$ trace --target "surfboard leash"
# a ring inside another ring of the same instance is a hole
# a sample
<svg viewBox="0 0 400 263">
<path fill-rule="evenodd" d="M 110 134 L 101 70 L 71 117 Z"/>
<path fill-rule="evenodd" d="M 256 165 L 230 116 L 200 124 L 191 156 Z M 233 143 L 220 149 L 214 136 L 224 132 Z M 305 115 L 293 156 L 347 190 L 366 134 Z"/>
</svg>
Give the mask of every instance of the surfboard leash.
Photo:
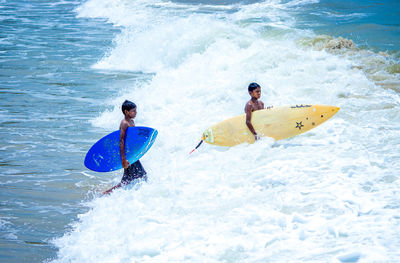
<svg viewBox="0 0 400 263">
<path fill-rule="evenodd" d="M 189 154 L 189 155 L 193 153 L 196 149 L 200 147 L 204 140 L 202 139 L 198 144 Z"/>
</svg>

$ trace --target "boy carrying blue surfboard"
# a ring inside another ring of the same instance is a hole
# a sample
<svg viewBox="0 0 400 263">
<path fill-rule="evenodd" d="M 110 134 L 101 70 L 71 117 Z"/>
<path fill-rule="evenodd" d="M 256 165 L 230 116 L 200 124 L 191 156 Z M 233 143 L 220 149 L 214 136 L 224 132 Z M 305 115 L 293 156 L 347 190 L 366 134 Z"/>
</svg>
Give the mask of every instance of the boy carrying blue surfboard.
<svg viewBox="0 0 400 263">
<path fill-rule="evenodd" d="M 131 165 L 125 156 L 125 142 L 126 132 L 128 127 L 134 127 L 135 125 L 134 119 L 137 113 L 137 108 L 135 104 L 130 101 L 126 100 L 122 105 L 122 111 L 124 115 L 124 119 L 120 122 L 120 137 L 119 144 L 120 148 L 121 158 L 122 165 L 124 169 L 124 173 L 120 183 L 106 191 L 102 194 L 107 194 L 111 193 L 115 189 L 121 187 L 122 185 L 126 185 L 130 183 L 136 179 L 142 179 L 147 180 L 146 172 L 143 167 L 139 160 L 138 160 Z"/>
</svg>

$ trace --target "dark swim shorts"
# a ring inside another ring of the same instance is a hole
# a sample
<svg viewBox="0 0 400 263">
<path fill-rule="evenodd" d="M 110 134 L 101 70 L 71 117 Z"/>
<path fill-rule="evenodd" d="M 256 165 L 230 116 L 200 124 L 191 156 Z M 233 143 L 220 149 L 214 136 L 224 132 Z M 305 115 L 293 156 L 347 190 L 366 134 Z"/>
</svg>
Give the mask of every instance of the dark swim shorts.
<svg viewBox="0 0 400 263">
<path fill-rule="evenodd" d="M 121 181 L 122 184 L 128 184 L 134 180 L 137 179 L 141 178 L 146 180 L 147 178 L 146 174 L 147 174 L 140 162 L 139 160 L 129 166 L 128 168 L 124 169 L 124 173 L 122 178 Z"/>
</svg>

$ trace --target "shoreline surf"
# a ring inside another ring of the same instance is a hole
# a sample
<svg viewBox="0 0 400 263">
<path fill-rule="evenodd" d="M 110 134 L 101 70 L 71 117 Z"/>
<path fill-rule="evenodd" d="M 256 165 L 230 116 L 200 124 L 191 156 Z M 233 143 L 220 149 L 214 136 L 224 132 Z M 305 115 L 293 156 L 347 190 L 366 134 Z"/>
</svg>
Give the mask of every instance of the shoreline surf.
<svg viewBox="0 0 400 263">
<path fill-rule="evenodd" d="M 13 262 L 24 260 L 39 262 L 102 261 L 209 261 L 284 261 L 289 258 L 299 261 L 339 260 L 398 261 L 396 235 L 400 218 L 396 215 L 400 198 L 396 190 L 399 186 L 399 92 L 399 24 L 392 20 L 396 11 L 395 1 L 368 9 L 358 1 L 216 1 L 166 2 L 137 0 L 113 2 L 101 0 L 28 3 L 24 1 L 5 1 L 0 2 L 3 15 L 0 24 L 2 28 L 0 88 L 4 97 L 0 102 L 1 138 L 0 160 L 1 192 L 0 228 L 2 232 L 1 259 Z M 275 144 L 267 139 L 253 145 L 242 145 L 229 150 L 203 145 L 193 157 L 187 158 L 187 153 L 198 140 L 199 134 L 212 124 L 242 113 L 244 102 L 248 100 L 247 85 L 255 80 L 263 87 L 262 100 L 269 105 L 291 105 L 307 102 L 340 106 L 341 110 L 332 120 L 310 132 Z M 120 104 L 127 97 L 138 104 L 137 124 L 154 127 L 160 132 L 151 152 L 142 159 L 149 174 L 149 182 L 140 186 L 122 189 L 105 198 L 99 197 L 97 193 L 120 180 L 122 174 L 117 171 L 100 177 L 84 168 L 83 159 L 86 152 L 99 136 L 115 129 L 121 117 Z M 182 99 L 188 107 L 182 110 Z"/>
</svg>

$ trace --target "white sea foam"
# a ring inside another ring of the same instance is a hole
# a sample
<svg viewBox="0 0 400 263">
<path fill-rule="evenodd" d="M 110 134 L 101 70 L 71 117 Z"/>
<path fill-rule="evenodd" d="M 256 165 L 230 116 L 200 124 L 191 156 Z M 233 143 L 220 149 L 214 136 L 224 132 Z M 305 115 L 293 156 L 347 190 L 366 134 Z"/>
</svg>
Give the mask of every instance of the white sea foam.
<svg viewBox="0 0 400 263">
<path fill-rule="evenodd" d="M 279 9 L 279 2 L 273 1 L 246 6 L 237 13 L 218 15 L 197 14 L 175 9 L 161 9 L 158 15 L 154 6 L 158 2 L 90 0 L 79 11 L 81 16 L 106 17 L 112 22 L 124 27 L 113 48 L 95 67 L 110 70 L 146 71 L 155 73 L 152 81 L 134 84 L 120 96 L 107 100 L 115 109 L 103 113 L 92 121 L 93 125 L 111 129 L 116 128 L 121 117 L 120 104 L 126 98 L 138 103 L 137 125 L 153 126 L 160 132 L 157 141 L 142 161 L 149 175 L 149 183 L 118 190 L 109 196 L 96 198 L 88 203 L 91 211 L 80 215 L 71 232 L 53 242 L 60 248 L 56 262 L 270 262 L 305 261 L 320 262 L 395 261 L 400 259 L 398 251 L 399 209 L 399 96 L 394 90 L 381 88 L 371 81 L 363 70 L 355 67 L 352 58 L 297 45 L 300 35 L 313 33 L 291 29 L 291 19 L 286 13 L 288 24 L 282 30 L 275 15 L 256 22 L 246 21 L 246 11 L 272 7 Z M 306 134 L 278 142 L 265 139 L 252 145 L 240 145 L 229 149 L 204 145 L 189 157 L 188 152 L 195 146 L 205 128 L 228 117 L 243 113 L 243 107 L 248 97 L 246 86 L 254 80 L 262 85 L 262 99 L 266 105 L 309 104 L 327 104 L 340 106 L 341 110 L 333 119 Z M 279 34 L 265 34 L 264 27 L 274 25 Z"/>
</svg>

